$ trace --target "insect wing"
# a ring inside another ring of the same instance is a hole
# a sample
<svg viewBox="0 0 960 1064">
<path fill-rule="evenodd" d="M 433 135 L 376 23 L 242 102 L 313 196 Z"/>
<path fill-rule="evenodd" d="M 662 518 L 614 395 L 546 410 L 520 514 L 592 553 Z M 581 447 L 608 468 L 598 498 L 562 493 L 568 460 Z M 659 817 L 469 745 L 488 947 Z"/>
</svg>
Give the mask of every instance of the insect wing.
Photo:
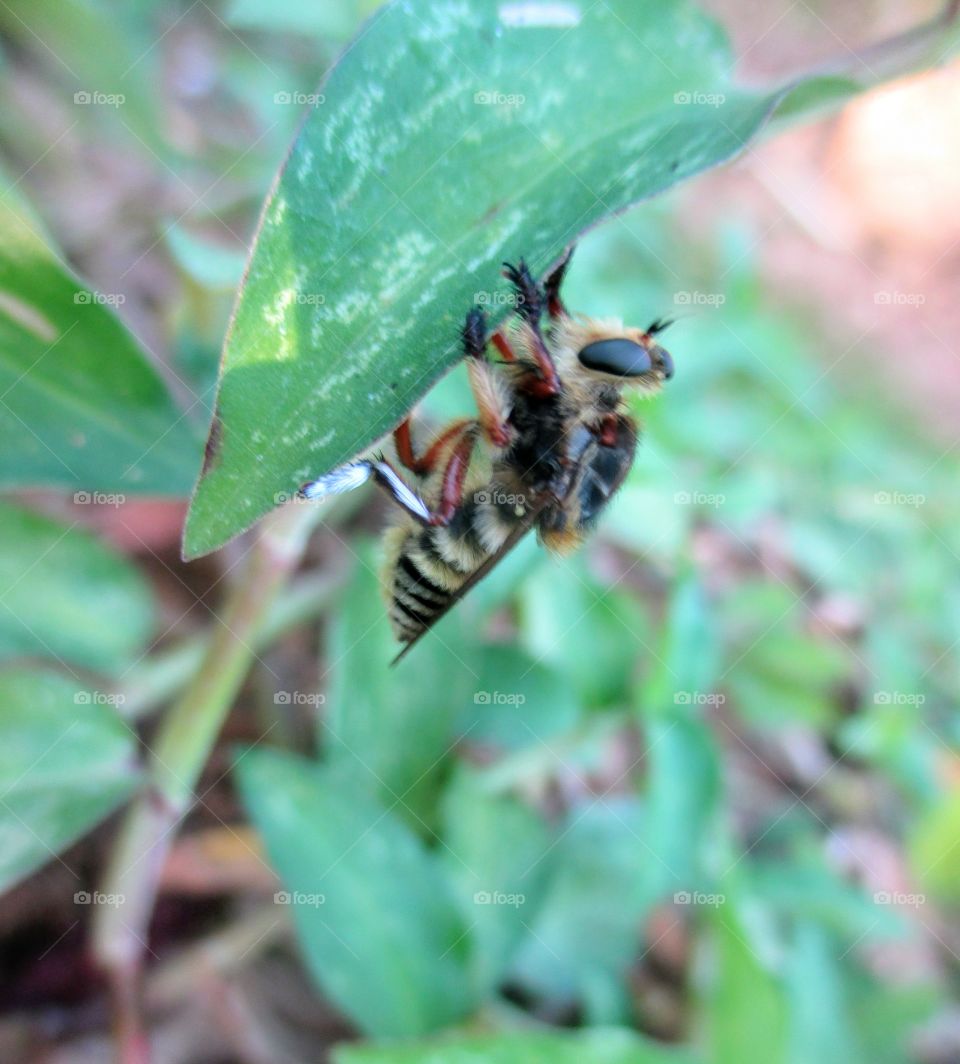
<svg viewBox="0 0 960 1064">
<path fill-rule="evenodd" d="M 510 534 L 499 549 L 484 561 L 482 565 L 469 576 L 461 587 L 454 592 L 442 610 L 435 615 L 427 626 L 405 645 L 392 661 L 391 666 L 396 665 L 434 626 L 444 616 L 512 550 L 536 524 L 541 513 L 550 502 L 555 500 L 552 495 L 546 495 L 533 507 L 526 512 L 523 519 Z"/>
</svg>

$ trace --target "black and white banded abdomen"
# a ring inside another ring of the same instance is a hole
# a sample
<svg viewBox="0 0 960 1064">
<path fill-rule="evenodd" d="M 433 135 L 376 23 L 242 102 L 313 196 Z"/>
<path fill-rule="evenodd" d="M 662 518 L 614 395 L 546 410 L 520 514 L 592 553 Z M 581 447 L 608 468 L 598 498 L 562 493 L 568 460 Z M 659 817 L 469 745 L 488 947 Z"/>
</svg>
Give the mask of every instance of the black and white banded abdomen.
<svg viewBox="0 0 960 1064">
<path fill-rule="evenodd" d="M 447 526 L 424 527 L 411 522 L 391 530 L 387 542 L 388 555 L 385 576 L 385 591 L 389 601 L 389 617 L 397 639 L 402 642 L 409 642 L 431 626 L 448 607 L 451 600 L 476 571 L 501 547 L 515 527 L 519 517 L 512 509 L 501 504 L 495 493 L 477 492 L 474 497 L 460 506 Z"/>
</svg>

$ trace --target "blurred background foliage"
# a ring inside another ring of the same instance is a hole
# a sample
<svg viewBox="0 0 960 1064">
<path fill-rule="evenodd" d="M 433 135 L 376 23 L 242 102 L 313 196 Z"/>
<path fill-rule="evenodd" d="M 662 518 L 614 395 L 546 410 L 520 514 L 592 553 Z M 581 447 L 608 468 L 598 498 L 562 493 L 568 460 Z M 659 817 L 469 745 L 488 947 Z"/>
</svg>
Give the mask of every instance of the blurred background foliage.
<svg viewBox="0 0 960 1064">
<path fill-rule="evenodd" d="M 249 677 L 166 868 L 151 934 L 145 1009 L 160 1060 L 418 1061 L 949 1062 L 960 1058 L 956 986 L 960 945 L 960 772 L 957 759 L 960 514 L 955 446 L 956 364 L 926 392 L 910 383 L 954 319 L 937 316 L 955 285 L 957 220 L 940 215 L 943 243 L 899 245 L 888 218 L 830 254 L 842 264 L 827 275 L 805 207 L 831 175 L 811 169 L 771 198 L 796 232 L 791 269 L 769 260 L 771 206 L 755 190 L 773 182 L 778 157 L 750 155 L 725 178 L 695 183 L 600 226 L 580 243 L 566 290 L 571 307 L 639 322 L 676 315 L 667 337 L 679 371 L 660 398 L 635 404 L 646 430 L 636 466 L 593 543 L 561 562 L 525 542 L 397 668 L 376 579 L 383 504 L 372 496 L 344 499 L 326 512 L 300 575 L 270 615 Z M 259 205 L 301 115 L 275 98 L 309 92 L 373 3 L 236 0 L 225 5 L 8 1 L 0 6 L 0 146 L 7 183 L 47 228 L 52 285 L 75 273 L 122 303 L 96 307 L 93 338 L 113 335 L 124 356 L 90 361 L 108 399 L 87 426 L 105 473 L 87 477 L 88 500 L 41 489 L 62 482 L 42 461 L 42 406 L 66 401 L 53 376 L 17 406 L 30 365 L 6 357 L 4 486 L 13 492 L 0 509 L 0 872 L 6 885 L 0 943 L 7 959 L 0 1037 L 4 1059 L 102 1060 L 109 1042 L 105 991 L 85 960 L 87 916 L 113 829 L 103 818 L 133 791 L 155 711 L 191 676 L 244 543 L 187 567 L 178 560 L 177 534 L 212 402 L 219 347 Z M 752 4 L 723 4 L 741 53 L 769 48 L 771 66 L 796 60 L 799 41 L 830 50 L 832 10 L 804 6 L 762 44 Z M 162 453 L 140 482 L 118 463 L 117 424 L 136 425 L 166 426 Z M 421 420 L 435 424 L 471 407 L 464 373 L 458 368 L 421 404 Z M 836 33 L 891 26 L 886 7 L 853 4 Z M 64 372 L 89 357 L 83 328 L 63 340 Z M 74 104 L 87 86 L 125 96 L 122 106 Z M 919 169 L 912 194 L 938 204 L 935 175 Z M 936 97 L 956 115 L 957 71 Z"/>
</svg>

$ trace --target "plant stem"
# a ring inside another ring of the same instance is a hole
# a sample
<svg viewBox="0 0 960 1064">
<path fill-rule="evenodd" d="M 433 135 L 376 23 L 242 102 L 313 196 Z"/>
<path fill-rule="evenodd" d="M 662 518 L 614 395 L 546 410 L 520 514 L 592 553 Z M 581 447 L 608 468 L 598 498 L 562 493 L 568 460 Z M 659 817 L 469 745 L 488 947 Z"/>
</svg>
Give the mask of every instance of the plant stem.
<svg viewBox="0 0 960 1064">
<path fill-rule="evenodd" d="M 212 633 L 204 631 L 147 658 L 131 670 L 119 693 L 123 699 L 121 704 L 124 716 L 128 721 L 140 720 L 178 693 L 199 670 L 209 647 Z M 295 585 L 286 589 L 272 604 L 253 641 L 254 650 L 258 652 L 286 633 L 318 615 L 327 607 L 340 582 L 334 578 L 319 573 L 299 575 Z"/>
<path fill-rule="evenodd" d="M 868 71 L 870 83 L 906 75 L 932 63 L 935 59 L 946 57 L 937 55 L 943 32 L 954 26 L 960 16 L 960 0 L 950 0 L 939 14 L 927 22 L 865 47 L 842 53 L 816 67 L 804 71 L 804 77 L 862 77 L 864 71 Z"/>
<path fill-rule="evenodd" d="M 163 718 L 147 760 L 147 782 L 144 790 L 127 811 L 105 872 L 103 892 L 120 898 L 117 906 L 99 906 L 93 916 L 92 947 L 94 958 L 107 972 L 114 995 L 121 1062 L 128 1064 L 145 1060 L 146 1042 L 139 1019 L 138 986 L 160 874 L 179 824 L 194 801 L 194 789 L 224 720 L 255 655 L 255 645 L 280 590 L 300 560 L 308 534 L 320 516 L 320 508 L 292 506 L 274 512 L 264 520 L 242 576 L 234 586 L 217 621 L 201 662 L 185 690 Z"/>
</svg>

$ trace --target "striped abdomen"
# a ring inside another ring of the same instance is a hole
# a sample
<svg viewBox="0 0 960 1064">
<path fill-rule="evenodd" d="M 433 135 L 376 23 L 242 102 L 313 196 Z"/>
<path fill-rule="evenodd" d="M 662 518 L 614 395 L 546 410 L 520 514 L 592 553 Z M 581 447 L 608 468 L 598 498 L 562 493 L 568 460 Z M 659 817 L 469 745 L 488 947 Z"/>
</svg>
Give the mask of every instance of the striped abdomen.
<svg viewBox="0 0 960 1064">
<path fill-rule="evenodd" d="M 397 640 L 407 643 L 429 628 L 467 581 L 502 545 L 514 526 L 516 518 L 479 494 L 459 507 L 449 525 L 442 527 L 412 527 L 405 530 L 388 585 L 388 592 L 391 598 L 390 618 Z"/>
</svg>

